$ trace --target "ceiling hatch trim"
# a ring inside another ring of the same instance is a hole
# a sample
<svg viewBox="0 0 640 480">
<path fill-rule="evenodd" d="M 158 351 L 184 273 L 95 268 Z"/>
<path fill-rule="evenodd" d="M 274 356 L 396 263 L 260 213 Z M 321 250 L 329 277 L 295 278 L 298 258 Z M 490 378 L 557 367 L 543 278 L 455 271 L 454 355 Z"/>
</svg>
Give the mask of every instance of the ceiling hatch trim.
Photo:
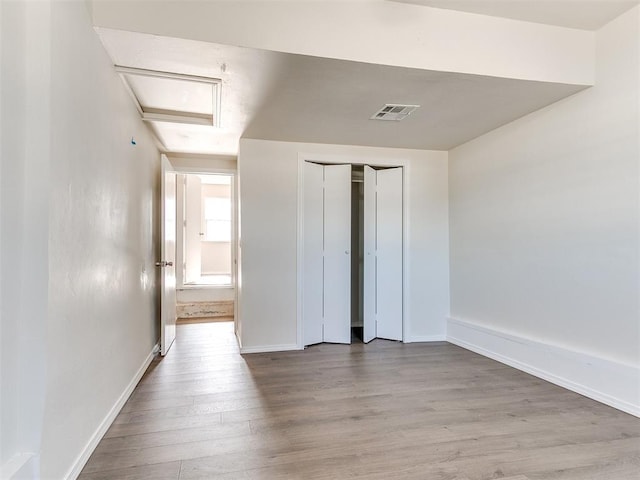
<svg viewBox="0 0 640 480">
<path fill-rule="evenodd" d="M 220 127 L 221 93 L 221 79 L 114 65 L 115 70 L 119 74 L 137 109 L 143 121 L 152 122 L 163 122 Z"/>
</svg>

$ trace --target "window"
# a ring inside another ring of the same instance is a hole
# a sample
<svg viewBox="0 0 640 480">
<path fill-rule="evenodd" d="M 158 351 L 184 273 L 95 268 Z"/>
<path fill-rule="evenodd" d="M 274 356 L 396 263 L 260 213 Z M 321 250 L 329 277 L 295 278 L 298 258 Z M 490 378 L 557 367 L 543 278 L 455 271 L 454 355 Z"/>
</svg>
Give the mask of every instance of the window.
<svg viewBox="0 0 640 480">
<path fill-rule="evenodd" d="M 204 206 L 204 218 L 205 228 L 203 240 L 207 241 L 222 242 L 231 242 L 231 203 L 230 198 L 218 197 L 205 197 Z"/>
</svg>

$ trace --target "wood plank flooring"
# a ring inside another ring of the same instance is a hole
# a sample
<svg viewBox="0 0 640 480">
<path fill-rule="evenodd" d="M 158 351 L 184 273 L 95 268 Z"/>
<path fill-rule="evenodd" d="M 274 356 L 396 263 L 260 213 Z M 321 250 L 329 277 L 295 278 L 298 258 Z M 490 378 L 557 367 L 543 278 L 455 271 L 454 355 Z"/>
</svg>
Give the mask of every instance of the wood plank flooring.
<svg viewBox="0 0 640 480">
<path fill-rule="evenodd" d="M 640 420 L 559 387 L 450 344 L 407 344 L 378 340 L 366 345 L 317 345 L 302 351 L 239 356 L 231 323 L 179 324 L 176 341 L 167 358 L 156 359 L 80 474 L 80 480 L 181 480 L 210 479 L 233 480 L 278 479 L 465 480 L 638 480 L 640 476 Z"/>
</svg>

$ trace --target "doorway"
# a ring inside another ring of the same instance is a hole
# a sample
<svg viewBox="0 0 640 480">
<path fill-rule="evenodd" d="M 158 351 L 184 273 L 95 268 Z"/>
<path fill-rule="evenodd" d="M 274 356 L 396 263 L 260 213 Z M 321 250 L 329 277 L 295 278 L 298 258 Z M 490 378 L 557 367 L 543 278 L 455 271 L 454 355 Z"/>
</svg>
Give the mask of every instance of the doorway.
<svg viewBox="0 0 640 480">
<path fill-rule="evenodd" d="M 234 172 L 222 171 L 218 172 L 180 172 L 177 176 L 177 222 L 178 226 L 176 283 L 177 287 L 177 314 L 179 323 L 197 323 L 217 321 L 233 321 L 235 309 L 235 265 L 236 215 L 235 203 L 236 179 Z"/>
</svg>

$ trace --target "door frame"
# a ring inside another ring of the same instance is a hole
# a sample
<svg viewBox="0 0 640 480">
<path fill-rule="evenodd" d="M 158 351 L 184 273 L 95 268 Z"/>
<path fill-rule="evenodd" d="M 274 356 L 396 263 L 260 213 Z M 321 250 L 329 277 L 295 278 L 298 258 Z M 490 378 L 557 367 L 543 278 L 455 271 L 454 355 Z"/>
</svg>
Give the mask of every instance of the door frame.
<svg viewBox="0 0 640 480">
<path fill-rule="evenodd" d="M 337 164 L 368 165 L 374 167 L 403 167 L 403 206 L 402 211 L 403 225 L 402 256 L 403 283 L 402 294 L 402 341 L 406 341 L 410 327 L 410 317 L 408 312 L 409 270 L 408 254 L 409 250 L 409 194 L 408 181 L 410 170 L 410 164 L 409 160 L 380 156 L 356 156 L 299 152 L 297 164 L 298 174 L 297 211 L 297 276 L 296 280 L 297 286 L 297 335 L 296 340 L 298 349 L 304 349 L 303 321 L 304 255 L 304 161 L 326 164 Z"/>
</svg>

